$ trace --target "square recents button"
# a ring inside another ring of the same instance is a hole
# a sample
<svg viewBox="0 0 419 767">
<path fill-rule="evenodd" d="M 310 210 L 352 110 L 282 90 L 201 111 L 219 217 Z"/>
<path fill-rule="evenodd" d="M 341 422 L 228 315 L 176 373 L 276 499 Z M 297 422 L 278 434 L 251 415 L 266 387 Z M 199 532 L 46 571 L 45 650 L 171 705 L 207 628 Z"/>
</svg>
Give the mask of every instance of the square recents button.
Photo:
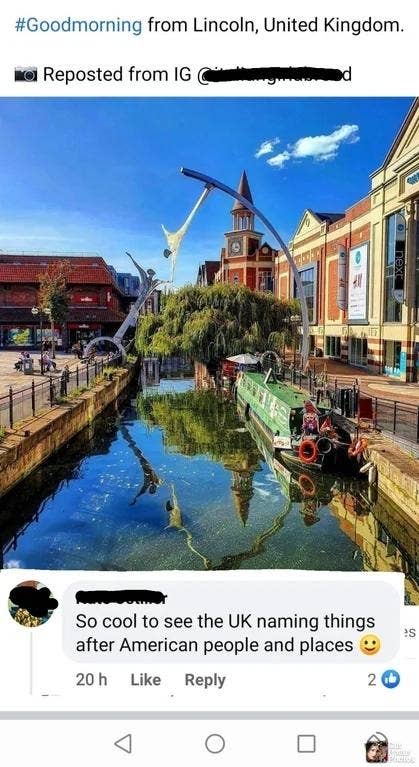
<svg viewBox="0 0 419 767">
<path fill-rule="evenodd" d="M 316 753 L 316 736 L 312 734 L 302 734 L 298 735 L 297 742 L 297 749 L 298 753 Z"/>
</svg>

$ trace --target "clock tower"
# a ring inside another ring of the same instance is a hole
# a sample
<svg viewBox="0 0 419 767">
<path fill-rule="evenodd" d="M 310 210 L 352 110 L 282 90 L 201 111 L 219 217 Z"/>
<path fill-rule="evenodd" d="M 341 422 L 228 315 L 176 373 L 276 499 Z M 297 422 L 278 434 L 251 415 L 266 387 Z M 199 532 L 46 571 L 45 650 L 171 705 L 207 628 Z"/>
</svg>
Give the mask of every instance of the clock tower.
<svg viewBox="0 0 419 767">
<path fill-rule="evenodd" d="M 262 255 L 266 248 L 262 247 L 262 233 L 255 231 L 254 214 L 240 202 L 236 200 L 231 211 L 232 219 L 232 230 L 225 233 L 226 242 L 221 254 L 221 267 L 220 271 L 221 281 L 236 285 L 245 285 L 253 290 L 268 290 L 268 274 L 272 275 L 271 249 L 268 257 Z M 237 192 L 245 199 L 252 203 L 253 201 L 247 176 L 244 170 L 238 185 Z M 262 270 L 262 262 L 269 261 L 266 269 Z"/>
<path fill-rule="evenodd" d="M 226 233 L 226 254 L 229 258 L 240 257 L 246 257 L 255 253 L 260 244 L 262 235 L 254 230 L 254 215 L 236 199 L 231 213 L 233 220 L 233 225 L 232 230 Z M 237 190 L 237 192 L 251 203 L 253 203 L 252 197 L 246 173 L 247 172 L 243 171 Z"/>
</svg>

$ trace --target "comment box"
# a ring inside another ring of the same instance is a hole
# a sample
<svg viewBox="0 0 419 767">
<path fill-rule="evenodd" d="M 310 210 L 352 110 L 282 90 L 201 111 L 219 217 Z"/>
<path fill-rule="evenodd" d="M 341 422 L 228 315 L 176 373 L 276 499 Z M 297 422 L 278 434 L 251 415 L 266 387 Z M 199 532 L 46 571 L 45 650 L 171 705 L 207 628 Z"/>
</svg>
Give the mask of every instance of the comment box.
<svg viewBox="0 0 419 767">
<path fill-rule="evenodd" d="M 131 573 L 129 584 L 124 578 L 88 579 L 72 584 L 64 593 L 64 650 L 71 659 L 78 662 L 159 663 L 209 662 L 244 663 L 334 663 L 388 661 L 399 651 L 401 594 L 396 584 L 385 578 L 326 578 L 316 573 L 278 578 L 260 573 L 224 574 L 222 579 L 185 574 L 133 578 Z"/>
</svg>

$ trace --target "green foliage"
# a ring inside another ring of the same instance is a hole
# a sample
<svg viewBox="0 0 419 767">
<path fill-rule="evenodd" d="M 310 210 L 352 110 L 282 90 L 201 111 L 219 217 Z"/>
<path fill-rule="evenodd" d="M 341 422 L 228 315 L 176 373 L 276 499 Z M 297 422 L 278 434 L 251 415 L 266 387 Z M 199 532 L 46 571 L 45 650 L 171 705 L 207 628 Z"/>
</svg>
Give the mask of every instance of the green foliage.
<svg viewBox="0 0 419 767">
<path fill-rule="evenodd" d="M 218 397 L 211 391 L 200 391 L 192 390 L 187 392 L 158 394 L 149 396 L 140 394 L 137 399 L 137 411 L 139 416 L 150 427 L 159 427 L 163 429 L 165 446 L 189 456 L 206 455 L 215 460 L 222 462 L 225 467 L 235 471 L 246 471 L 259 468 L 260 454 L 248 431 L 242 428 L 242 424 L 233 405 L 229 402 Z"/>
<path fill-rule="evenodd" d="M 82 394 L 88 390 L 88 386 L 79 386 L 74 389 L 70 392 L 68 396 L 72 398 L 74 398 Z"/>
<path fill-rule="evenodd" d="M 71 270 L 71 266 L 66 261 L 59 261 L 48 265 L 47 269 L 40 277 L 40 305 L 43 310 L 50 309 L 50 315 L 53 322 L 60 324 L 66 320 L 68 313 L 70 300 L 67 290 L 67 280 Z"/>
<path fill-rule="evenodd" d="M 293 335 L 288 318 L 298 311 L 298 302 L 278 300 L 271 294 L 255 292 L 243 286 L 215 285 L 210 287 L 186 286 L 178 292 L 166 296 L 164 308 L 159 316 L 148 315 L 140 319 L 136 335 L 136 348 L 143 355 L 169 356 L 186 354 L 197 360 L 205 363 L 238 353 L 264 351 L 274 343 L 276 351 L 283 347 L 283 340 Z"/>
<path fill-rule="evenodd" d="M 6 427 L 0 426 L 0 442 L 4 440 L 6 436 L 6 432 L 5 428 Z"/>
</svg>

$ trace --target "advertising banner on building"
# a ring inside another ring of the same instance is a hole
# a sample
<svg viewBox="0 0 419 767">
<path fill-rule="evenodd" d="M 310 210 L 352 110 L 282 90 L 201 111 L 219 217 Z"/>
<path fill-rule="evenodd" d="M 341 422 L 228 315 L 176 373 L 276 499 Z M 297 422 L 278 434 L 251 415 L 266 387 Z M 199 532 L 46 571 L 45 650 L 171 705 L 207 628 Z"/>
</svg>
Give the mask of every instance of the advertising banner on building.
<svg viewBox="0 0 419 767">
<path fill-rule="evenodd" d="M 338 246 L 338 279 L 337 302 L 338 309 L 345 310 L 347 307 L 347 256 L 346 249 L 341 245 Z"/>
<path fill-rule="evenodd" d="M 366 243 L 350 250 L 349 257 L 348 294 L 348 322 L 354 321 L 357 322 L 367 321 L 368 280 L 368 256 L 369 244 Z"/>
<path fill-rule="evenodd" d="M 405 218 L 402 214 L 398 213 L 396 217 L 395 248 L 394 257 L 394 273 L 393 296 L 396 302 L 403 304 L 405 293 L 405 264 L 406 242 L 406 223 Z"/>
</svg>

